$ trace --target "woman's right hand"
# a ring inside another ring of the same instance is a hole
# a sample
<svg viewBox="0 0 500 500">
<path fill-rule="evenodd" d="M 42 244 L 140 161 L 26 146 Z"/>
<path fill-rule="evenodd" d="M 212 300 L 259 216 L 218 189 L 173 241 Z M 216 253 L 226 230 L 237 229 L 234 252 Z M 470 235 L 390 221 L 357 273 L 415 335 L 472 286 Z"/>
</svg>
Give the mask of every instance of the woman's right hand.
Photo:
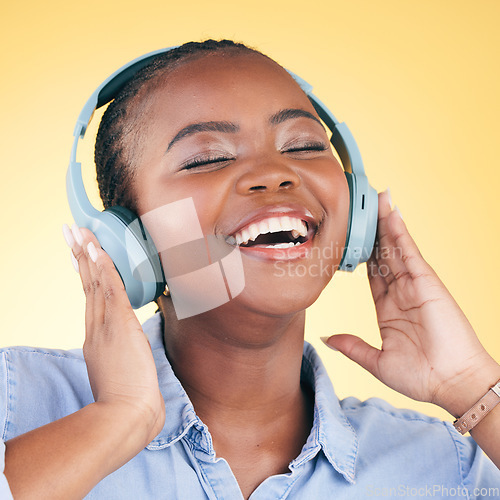
<svg viewBox="0 0 500 500">
<path fill-rule="evenodd" d="M 73 225 L 72 231 L 66 225 L 64 231 L 66 239 L 72 249 L 75 267 L 79 272 L 86 297 L 86 310 L 85 317 L 86 335 L 83 350 L 92 391 L 97 404 L 124 410 L 119 414 L 126 418 L 135 419 L 144 424 L 144 447 L 161 431 L 165 420 L 165 404 L 159 388 L 156 369 L 150 345 L 133 310 L 120 277 L 111 259 L 101 247 L 91 231 Z"/>
<path fill-rule="evenodd" d="M 5 475 L 14 498 L 26 499 L 83 498 L 103 479 L 136 456 L 162 429 L 165 419 L 165 405 L 159 389 L 156 369 L 150 345 L 133 311 L 121 280 L 110 258 L 101 248 L 95 237 L 90 231 L 73 226 L 73 232 L 64 225 L 64 235 L 74 254 L 73 262 L 80 275 L 86 297 L 86 336 L 83 350 L 91 387 L 95 401 L 77 411 L 23 434 L 18 435 L 5 442 Z"/>
</svg>

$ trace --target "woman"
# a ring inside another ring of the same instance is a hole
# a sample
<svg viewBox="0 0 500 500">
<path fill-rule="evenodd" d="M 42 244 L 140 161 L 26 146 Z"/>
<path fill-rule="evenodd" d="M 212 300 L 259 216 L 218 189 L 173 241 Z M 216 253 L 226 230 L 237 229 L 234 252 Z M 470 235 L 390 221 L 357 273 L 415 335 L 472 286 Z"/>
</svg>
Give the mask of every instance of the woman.
<svg viewBox="0 0 500 500">
<path fill-rule="evenodd" d="M 21 376 L 5 392 L 6 478 L 15 497 L 102 498 L 358 498 L 400 485 L 412 492 L 429 486 L 473 490 L 498 485 L 499 471 L 479 451 L 475 442 L 463 438 L 446 424 L 413 412 L 396 410 L 379 401 L 337 400 L 316 352 L 304 340 L 305 309 L 315 302 L 339 265 L 349 217 L 349 192 L 344 172 L 330 149 L 328 137 L 309 99 L 284 69 L 264 55 L 230 42 L 191 44 L 160 58 L 136 77 L 107 109 L 96 144 L 98 179 L 105 206 L 124 205 L 143 217 L 162 206 L 192 198 L 203 234 L 227 246 L 239 245 L 245 276 L 245 289 L 221 307 L 178 320 L 171 295 L 158 298 L 160 312 L 144 325 L 150 344 L 138 323 L 114 265 L 91 232 L 74 226 L 64 232 L 75 259 L 87 299 L 85 365 L 76 353 L 5 350 L 5 379 L 12 381 L 23 369 L 46 379 L 27 397 Z M 437 404 L 459 418 L 500 379 L 500 366 L 484 351 L 466 318 L 432 269 L 426 264 L 386 192 L 380 194 L 377 247 L 387 251 L 373 254 L 367 266 L 383 342 L 381 351 L 345 334 L 329 338 L 327 343 L 355 360 L 392 388 L 413 398 Z M 251 225 L 285 217 L 302 220 L 308 232 L 298 247 L 276 248 L 277 240 L 260 244 L 245 235 Z M 496 407 L 472 431 L 473 438 L 498 466 L 500 462 L 497 427 L 500 416 Z M 277 261 L 310 269 L 321 263 L 328 273 L 277 273 Z M 148 227 L 155 242 L 169 235 L 171 222 L 159 219 Z M 43 418 L 37 419 L 14 402 L 34 398 Z M 59 406 L 49 394 L 48 386 L 59 395 Z"/>
</svg>

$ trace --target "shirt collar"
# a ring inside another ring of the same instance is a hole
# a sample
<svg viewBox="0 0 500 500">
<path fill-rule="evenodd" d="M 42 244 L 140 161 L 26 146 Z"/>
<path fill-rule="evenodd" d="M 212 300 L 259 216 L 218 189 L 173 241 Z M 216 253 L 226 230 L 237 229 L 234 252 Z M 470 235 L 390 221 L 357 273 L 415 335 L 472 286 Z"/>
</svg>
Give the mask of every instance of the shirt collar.
<svg viewBox="0 0 500 500">
<path fill-rule="evenodd" d="M 173 371 L 165 353 L 160 313 L 157 313 L 142 325 L 143 329 L 149 340 L 156 366 L 160 390 L 164 399 L 166 407 L 166 418 L 164 426 L 160 432 L 149 444 L 146 448 L 150 450 L 156 450 L 168 447 L 183 437 L 195 424 L 197 428 L 205 427 L 197 416 L 187 394 Z"/>
<path fill-rule="evenodd" d="M 314 347 L 305 341 L 304 347 L 301 376 L 301 381 L 309 384 L 315 395 L 314 422 L 310 435 L 299 456 L 291 462 L 290 468 L 298 467 L 316 455 L 321 448 L 332 467 L 351 483 L 354 483 L 355 465 L 358 447 L 358 441 L 355 431 L 348 421 L 341 407 L 326 370 Z M 211 437 L 207 428 L 197 416 L 186 392 L 175 375 L 165 354 L 160 314 L 156 313 L 153 317 L 146 321 L 142 326 L 150 342 L 158 373 L 159 386 L 165 401 L 167 417 L 163 429 L 147 447 L 150 451 L 168 447 L 188 434 L 197 447 L 215 458 Z"/>
<path fill-rule="evenodd" d="M 313 428 L 306 444 L 296 461 L 300 460 L 307 448 L 319 445 L 331 465 L 351 483 L 355 481 L 355 464 L 358 448 L 358 439 L 355 431 L 349 422 L 334 391 L 330 378 L 319 356 L 313 346 L 305 341 L 304 346 L 301 377 L 302 381 L 308 381 L 315 393 L 314 419 Z"/>
</svg>

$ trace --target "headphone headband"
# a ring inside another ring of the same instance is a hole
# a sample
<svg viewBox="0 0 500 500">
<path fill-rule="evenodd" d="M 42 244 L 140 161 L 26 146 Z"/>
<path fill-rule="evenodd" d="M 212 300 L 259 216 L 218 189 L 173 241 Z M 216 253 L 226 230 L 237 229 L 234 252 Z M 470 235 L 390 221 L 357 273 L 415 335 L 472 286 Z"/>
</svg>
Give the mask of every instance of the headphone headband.
<svg viewBox="0 0 500 500">
<path fill-rule="evenodd" d="M 179 47 L 173 46 L 171 47 L 150 52 L 131 61 L 123 66 L 108 77 L 94 92 L 87 101 L 79 115 L 74 132 L 75 139 L 72 150 L 71 161 L 76 162 L 76 155 L 78 140 L 84 137 L 88 126 L 95 111 L 113 100 L 124 87 L 135 75 L 139 71 L 150 63 L 156 56 Z M 341 159 L 344 169 L 351 173 L 365 175 L 362 159 L 356 143 L 346 124 L 340 123 L 333 114 L 312 92 L 313 86 L 291 71 L 287 70 L 306 94 L 320 117 L 332 133 L 331 142 Z"/>
</svg>

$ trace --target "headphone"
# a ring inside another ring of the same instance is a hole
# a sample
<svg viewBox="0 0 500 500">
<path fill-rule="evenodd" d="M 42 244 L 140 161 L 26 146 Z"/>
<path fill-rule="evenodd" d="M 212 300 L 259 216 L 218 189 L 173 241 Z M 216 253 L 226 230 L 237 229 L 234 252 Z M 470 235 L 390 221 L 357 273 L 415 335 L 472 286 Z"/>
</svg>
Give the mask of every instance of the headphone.
<svg viewBox="0 0 500 500">
<path fill-rule="evenodd" d="M 77 149 L 80 140 L 84 137 L 94 111 L 112 101 L 137 72 L 146 66 L 158 55 L 178 47 L 171 47 L 146 54 L 126 64 L 107 78 L 88 99 L 79 116 L 74 131 L 74 138 L 66 180 L 67 195 L 71 211 L 77 225 L 88 229 L 94 233 L 103 248 L 112 259 L 124 285 L 133 308 L 138 308 L 158 298 L 164 290 L 166 283 L 158 252 L 149 233 L 137 215 L 124 207 L 112 206 L 101 212 L 91 205 L 85 190 L 80 163 L 76 161 Z M 287 70 L 306 94 L 320 117 L 332 133 L 330 141 L 341 159 L 348 184 L 350 197 L 349 218 L 343 255 L 338 270 L 353 271 L 359 263 L 366 262 L 373 250 L 377 225 L 378 205 L 378 193 L 371 187 L 365 174 L 360 152 L 352 135 L 345 123 L 340 123 L 322 102 L 312 94 L 312 86 L 298 76 Z"/>
</svg>

